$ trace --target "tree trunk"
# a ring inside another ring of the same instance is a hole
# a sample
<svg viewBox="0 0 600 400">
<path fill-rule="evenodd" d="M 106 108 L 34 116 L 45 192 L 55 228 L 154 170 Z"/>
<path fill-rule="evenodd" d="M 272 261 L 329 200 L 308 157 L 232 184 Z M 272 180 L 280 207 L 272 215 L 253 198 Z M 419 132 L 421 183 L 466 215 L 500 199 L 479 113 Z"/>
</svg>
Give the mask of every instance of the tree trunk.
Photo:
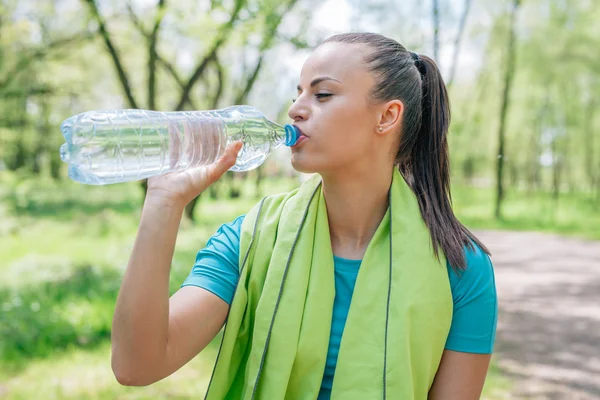
<svg viewBox="0 0 600 400">
<path fill-rule="evenodd" d="M 460 20 L 458 32 L 454 44 L 454 49 L 452 61 L 451 68 L 448 81 L 448 87 L 452 87 L 458 62 L 462 40 L 466 26 L 467 18 L 469 14 L 471 7 L 472 0 L 465 0 L 465 4 L 462 15 Z"/>
<path fill-rule="evenodd" d="M 540 128 L 535 127 L 532 133 L 532 137 L 530 141 L 529 157 L 527 171 L 526 176 L 526 180 L 527 192 L 531 194 L 536 191 L 540 188 L 541 180 L 540 155 L 539 132 Z"/>
<path fill-rule="evenodd" d="M 246 3 L 246 0 L 235 0 L 234 5 L 234 9 L 228 21 L 220 27 L 210 49 L 197 66 L 182 91 L 176 110 L 183 110 L 185 105 L 189 98 L 191 91 L 196 82 L 202 75 L 209 62 L 215 58 L 218 51 L 225 42 L 239 17 L 240 11 Z"/>
<path fill-rule="evenodd" d="M 433 0 L 432 4 L 433 24 L 433 56 L 436 63 L 440 66 L 441 61 L 439 58 L 439 35 L 440 27 L 439 4 L 439 0 Z"/>
<path fill-rule="evenodd" d="M 527 172 L 527 190 L 530 194 L 540 189 L 541 185 L 541 167 L 540 163 L 541 151 L 541 140 L 545 116 L 546 116 L 548 108 L 548 102 L 549 94 L 544 103 L 540 108 L 535 119 L 530 140 L 529 150 L 528 154 L 529 156 Z"/>
<path fill-rule="evenodd" d="M 552 190 L 552 197 L 554 200 L 558 200 L 560 193 L 560 186 L 562 167 L 562 162 L 558 160 L 557 159 L 553 165 L 552 174 L 552 183 L 553 181 Z"/>
<path fill-rule="evenodd" d="M 589 100 L 587 109 L 585 114 L 584 127 L 585 139 L 584 143 L 585 147 L 585 168 L 588 181 L 591 190 L 593 190 L 596 177 L 598 173 L 594 168 L 594 153 L 595 149 L 593 125 L 594 115 L 596 103 L 596 99 L 594 98 Z"/>
<path fill-rule="evenodd" d="M 31 157 L 32 161 L 31 172 L 35 175 L 40 175 L 42 171 L 43 151 L 43 147 L 42 143 L 37 143 L 35 147 L 35 149 Z"/>
<path fill-rule="evenodd" d="M 218 181 L 213 184 L 209 186 L 208 191 L 209 189 L 209 195 L 211 199 L 216 200 L 218 197 L 218 191 L 219 181 Z"/>
<path fill-rule="evenodd" d="M 515 26 L 517 13 L 520 5 L 520 0 L 514 0 L 512 10 L 510 16 L 510 22 L 507 46 L 506 68 L 505 72 L 504 85 L 501 110 L 500 111 L 500 120 L 498 134 L 498 145 L 496 175 L 496 194 L 495 215 L 496 219 L 502 219 L 502 202 L 504 198 L 504 184 L 503 180 L 504 174 L 505 150 L 505 137 L 506 123 L 510 101 L 510 94 L 513 80 L 516 68 L 516 50 L 515 35 L 516 37 Z"/>
<path fill-rule="evenodd" d="M 552 154 L 553 161 L 552 166 L 552 197 L 554 201 L 558 200 L 560 194 L 561 180 L 561 176 L 563 171 L 564 155 L 561 148 L 559 141 L 561 137 L 557 133 L 555 135 L 550 143 L 550 147 Z"/>
<path fill-rule="evenodd" d="M 238 176 L 242 173 L 236 173 L 229 171 L 226 173 L 229 177 L 229 193 L 228 198 L 231 199 L 235 199 L 240 197 L 242 192 L 240 182 L 240 180 L 243 184 L 242 176 Z"/>
<path fill-rule="evenodd" d="M 50 175 L 53 179 L 57 180 L 60 179 L 60 173 L 62 165 L 62 162 L 59 156 L 57 151 L 55 151 L 50 153 Z"/>
<path fill-rule="evenodd" d="M 196 201 L 191 202 L 185 207 L 184 214 L 186 218 L 190 221 L 194 221 L 194 213 L 197 206 L 197 201 L 199 198 L 199 196 L 194 199 Z"/>
<path fill-rule="evenodd" d="M 15 154 L 11 161 L 11 163 L 7 165 L 10 170 L 16 170 L 23 167 L 27 164 L 27 152 L 24 141 L 23 136 L 21 136 L 18 140 Z"/>
<path fill-rule="evenodd" d="M 84 0 L 88 5 L 92 13 L 98 24 L 99 30 L 107 50 L 110 55 L 117 73 L 122 88 L 127 99 L 128 103 L 131 108 L 137 109 L 138 107 L 132 91 L 128 75 L 127 74 L 121 61 L 120 54 L 114 45 L 111 37 L 106 27 L 105 20 L 101 17 L 97 6 L 95 0 Z"/>
<path fill-rule="evenodd" d="M 258 198 L 262 197 L 262 182 L 264 175 L 264 164 L 260 166 L 259 166 L 256 171 L 255 192 L 255 196 Z"/>
<path fill-rule="evenodd" d="M 33 157 L 33 174 L 40 174 L 44 167 L 41 163 L 48 153 L 49 143 L 48 136 L 51 131 L 51 127 L 49 121 L 50 107 L 48 101 L 44 95 L 39 98 L 39 104 L 41 109 L 41 113 L 36 127 L 37 132 L 36 145 Z"/>
<path fill-rule="evenodd" d="M 600 209 L 600 173 L 597 173 L 595 180 L 594 188 L 596 193 L 596 200 L 593 204 L 595 205 L 595 209 Z M 600 160 L 598 163 L 598 169 L 600 172 Z"/>
</svg>

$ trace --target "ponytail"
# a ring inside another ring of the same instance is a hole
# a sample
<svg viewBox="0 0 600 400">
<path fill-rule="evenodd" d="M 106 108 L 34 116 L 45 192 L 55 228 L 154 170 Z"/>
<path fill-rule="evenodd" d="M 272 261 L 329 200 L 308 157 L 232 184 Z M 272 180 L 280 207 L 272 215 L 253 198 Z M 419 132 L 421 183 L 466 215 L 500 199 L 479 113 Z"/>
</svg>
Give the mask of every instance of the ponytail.
<svg viewBox="0 0 600 400">
<path fill-rule="evenodd" d="M 366 56 L 365 60 L 376 80 L 371 96 L 375 101 L 388 101 L 399 98 L 405 105 L 399 147 L 395 161 L 401 173 L 417 197 L 423 219 L 429 229 L 434 253 L 439 259 L 440 248 L 453 269 L 462 270 L 466 268 L 464 247 L 474 251 L 474 242 L 487 254 L 491 253 L 466 227 L 459 222 L 453 212 L 450 187 L 449 156 L 447 138 L 450 121 L 450 105 L 446 87 L 438 67 L 431 58 L 410 52 L 395 40 L 374 33 L 349 33 L 333 36 L 323 43 L 333 42 L 367 44 L 374 50 Z"/>
<path fill-rule="evenodd" d="M 450 265 L 457 269 L 464 269 L 466 265 L 464 246 L 473 250 L 473 241 L 487 253 L 490 251 L 455 217 L 452 207 L 448 143 L 447 136 L 451 118 L 450 105 L 446 87 L 438 67 L 431 58 L 410 53 L 421 78 L 422 84 L 421 121 L 412 150 L 407 160 L 399 165 L 401 171 L 411 186 L 418 200 L 422 216 L 429 229 L 433 246 L 434 253 L 438 256 L 439 247 L 443 251 Z"/>
</svg>

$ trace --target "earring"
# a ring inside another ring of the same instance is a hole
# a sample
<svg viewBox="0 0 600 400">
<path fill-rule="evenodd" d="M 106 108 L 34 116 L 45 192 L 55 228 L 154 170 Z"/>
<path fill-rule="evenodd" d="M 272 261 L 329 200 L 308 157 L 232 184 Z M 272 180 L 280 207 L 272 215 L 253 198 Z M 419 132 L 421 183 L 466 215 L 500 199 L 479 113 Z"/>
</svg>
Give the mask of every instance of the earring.
<svg viewBox="0 0 600 400">
<path fill-rule="evenodd" d="M 379 132 L 382 132 L 383 131 L 383 127 L 379 126 L 378 129 Z"/>
</svg>

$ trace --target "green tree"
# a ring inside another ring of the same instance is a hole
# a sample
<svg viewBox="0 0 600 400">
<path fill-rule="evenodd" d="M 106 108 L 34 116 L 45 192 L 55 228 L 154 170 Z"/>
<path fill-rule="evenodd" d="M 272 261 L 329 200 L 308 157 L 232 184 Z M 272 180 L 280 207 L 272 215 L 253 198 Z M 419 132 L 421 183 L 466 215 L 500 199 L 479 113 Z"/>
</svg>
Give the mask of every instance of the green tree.
<svg viewBox="0 0 600 400">
<path fill-rule="evenodd" d="M 94 0 L 83 0 L 87 5 L 93 18 L 97 22 L 102 39 L 113 64 L 124 95 L 130 108 L 157 109 L 157 65 L 161 65 L 177 84 L 175 111 L 187 109 L 217 109 L 219 105 L 228 100 L 234 104 L 242 104 L 246 102 L 251 91 L 263 66 L 266 52 L 279 41 L 278 30 L 283 19 L 295 5 L 298 0 L 287 0 L 283 2 L 268 0 L 254 2 L 249 0 L 236 0 L 231 9 L 226 9 L 221 2 L 210 2 L 209 14 L 227 14 L 227 20 L 214 28 L 214 33 L 206 42 L 203 51 L 189 77 L 182 78 L 183 73 L 179 72 L 166 55 L 162 55 L 157 47 L 163 21 L 168 11 L 167 0 L 160 0 L 156 7 L 150 28 L 145 26 L 130 4 L 127 7 L 130 20 L 145 40 L 147 51 L 147 101 L 143 106 L 134 93 L 127 69 L 106 21 Z M 225 89 L 230 75 L 222 61 L 223 54 L 227 52 L 228 43 L 236 39 L 242 44 L 242 48 L 237 47 L 234 51 L 245 52 L 250 50 L 259 53 L 251 66 L 245 64 L 241 79 L 234 86 L 233 92 L 224 101 Z M 203 96 L 196 103 L 192 95 L 194 88 L 201 80 L 204 84 Z M 193 219 L 197 198 L 186 207 L 186 217 Z M 216 76 L 216 84 L 212 86 L 208 77 L 211 72 Z M 258 39 L 255 46 L 250 46 L 250 39 Z M 245 21 L 247 26 L 241 26 Z"/>
</svg>

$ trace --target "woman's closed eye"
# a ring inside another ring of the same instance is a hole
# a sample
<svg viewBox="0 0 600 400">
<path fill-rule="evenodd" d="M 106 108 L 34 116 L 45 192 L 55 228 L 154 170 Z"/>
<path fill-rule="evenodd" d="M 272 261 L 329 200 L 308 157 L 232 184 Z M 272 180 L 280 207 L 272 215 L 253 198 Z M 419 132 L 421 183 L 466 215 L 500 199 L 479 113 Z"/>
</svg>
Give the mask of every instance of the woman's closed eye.
<svg viewBox="0 0 600 400">
<path fill-rule="evenodd" d="M 331 96 L 333 96 L 333 94 L 329 93 L 318 93 L 314 96 L 319 100 L 321 100 L 327 98 Z M 292 102 L 294 102 L 298 99 L 293 97 Z"/>
<path fill-rule="evenodd" d="M 318 93 L 314 95 L 316 96 L 318 100 L 321 100 L 329 97 L 333 95 L 329 93 Z"/>
</svg>

